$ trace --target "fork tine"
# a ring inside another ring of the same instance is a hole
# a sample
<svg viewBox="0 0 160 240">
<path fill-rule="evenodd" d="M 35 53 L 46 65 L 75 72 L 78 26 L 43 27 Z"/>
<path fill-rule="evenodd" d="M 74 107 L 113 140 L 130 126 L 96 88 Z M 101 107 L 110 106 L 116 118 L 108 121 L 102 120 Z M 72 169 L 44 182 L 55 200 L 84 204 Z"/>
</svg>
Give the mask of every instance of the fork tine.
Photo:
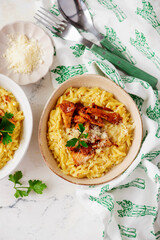
<svg viewBox="0 0 160 240">
<path fill-rule="evenodd" d="M 42 16 L 43 18 L 43 16 L 47 18 L 51 25 L 53 25 L 53 19 L 49 16 L 48 16 L 39 10 L 36 12 L 39 12 Z M 60 24 L 54 21 L 54 26 L 55 24 L 57 28 L 61 28 L 61 30 L 65 30 L 64 29 L 66 25 L 60 23 Z M 40 18 L 40 15 L 39 16 Z M 50 22 L 50 20 L 51 20 L 51 21 Z"/>
<path fill-rule="evenodd" d="M 48 29 L 52 32 L 57 34 L 58 33 L 54 30 L 56 29 L 54 29 L 49 25 L 45 23 L 42 21 L 40 20 L 42 19 L 38 19 L 35 15 L 34 18 Z"/>
<path fill-rule="evenodd" d="M 54 18 L 54 22 L 55 20 L 55 19 L 61 23 L 67 24 L 67 21 L 63 20 L 61 20 L 57 17 L 54 15 L 49 11 L 42 7 L 40 7 L 41 9 L 47 13 L 53 18 Z"/>
<path fill-rule="evenodd" d="M 35 15 L 42 19 L 46 22 L 51 25 L 53 25 L 53 21 L 52 23 L 49 19 L 45 18 L 37 13 L 35 13 Z M 57 27 L 58 29 L 58 27 L 57 23 L 54 23 L 55 27 Z M 47 17 L 46 15 L 45 17 Z"/>
<path fill-rule="evenodd" d="M 35 15 L 37 16 L 48 24 L 52 26 L 50 27 L 54 27 L 58 30 L 56 31 L 62 31 L 66 28 L 60 26 L 56 23 L 49 20 L 50 19 L 45 18 L 37 13 Z M 47 17 L 46 15 L 45 17 Z"/>
</svg>

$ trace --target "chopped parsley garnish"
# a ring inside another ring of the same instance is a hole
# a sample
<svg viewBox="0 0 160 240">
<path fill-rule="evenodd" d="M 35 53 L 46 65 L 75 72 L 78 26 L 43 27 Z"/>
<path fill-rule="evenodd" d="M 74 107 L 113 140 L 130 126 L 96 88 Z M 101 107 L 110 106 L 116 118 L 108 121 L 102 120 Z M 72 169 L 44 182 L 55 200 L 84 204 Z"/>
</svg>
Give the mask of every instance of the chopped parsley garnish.
<svg viewBox="0 0 160 240">
<path fill-rule="evenodd" d="M 12 119 L 14 115 L 10 113 L 8 113 L 6 112 L 4 116 L 0 116 L 0 141 L 1 143 L 1 140 L 4 145 L 9 143 L 12 142 L 12 138 L 10 134 L 12 134 L 14 130 L 15 126 L 15 124 L 14 124 L 9 120 Z"/>
<path fill-rule="evenodd" d="M 28 196 L 31 191 L 32 190 L 38 194 L 42 194 L 44 189 L 47 188 L 46 184 L 39 180 L 29 180 L 28 182 L 29 186 L 27 187 L 22 186 L 22 184 L 19 180 L 23 177 L 23 175 L 21 171 L 16 171 L 14 175 L 10 174 L 8 180 L 13 182 L 14 184 L 14 188 L 16 191 L 14 195 L 17 198 L 21 197 Z M 21 185 L 19 186 L 16 185 Z"/>
<path fill-rule="evenodd" d="M 71 140 L 67 141 L 66 146 L 67 147 L 73 147 L 77 144 L 76 148 L 80 148 L 82 146 L 87 148 L 88 147 L 87 143 L 83 140 L 80 139 L 85 138 L 89 137 L 88 136 L 88 133 L 85 134 L 85 132 L 84 134 L 85 128 L 81 122 L 80 124 L 78 124 L 79 129 L 78 127 L 78 129 L 80 133 L 79 137 L 77 138 L 72 138 Z"/>
</svg>

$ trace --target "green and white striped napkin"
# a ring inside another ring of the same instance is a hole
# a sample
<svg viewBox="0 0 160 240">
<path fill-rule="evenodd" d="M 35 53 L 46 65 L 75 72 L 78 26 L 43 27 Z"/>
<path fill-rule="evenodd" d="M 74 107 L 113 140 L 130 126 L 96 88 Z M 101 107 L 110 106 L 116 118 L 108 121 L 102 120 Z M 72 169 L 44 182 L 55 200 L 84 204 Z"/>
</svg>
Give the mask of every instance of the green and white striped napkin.
<svg viewBox="0 0 160 240">
<path fill-rule="evenodd" d="M 100 186 L 84 187 L 77 187 L 77 191 L 78 197 L 85 206 L 95 212 L 101 221 L 104 230 L 99 239 L 115 240 L 124 239 L 151 240 L 160 239 L 160 212 L 158 215 L 158 205 L 160 198 L 160 99 L 159 101 L 160 91 L 154 91 L 149 84 L 139 79 L 129 76 L 127 76 L 116 70 L 114 66 L 107 61 L 96 55 L 83 45 L 77 42 L 63 40 L 53 35 L 55 50 L 54 62 L 52 70 L 53 85 L 56 87 L 69 78 L 76 75 L 87 73 L 93 73 L 105 75 L 125 89 L 129 93 L 136 103 L 141 113 L 144 127 L 143 143 L 140 152 L 132 166 L 128 168 L 126 172 L 114 180 L 106 184 Z M 134 0 L 125 0 L 121 1 L 117 0 L 85 0 L 95 25 L 99 32 L 105 35 L 108 40 L 132 63 L 143 70 L 146 71 L 159 79 L 158 90 L 160 88 L 160 1 Z M 60 15 L 56 2 L 51 2 L 54 4 L 50 11 L 56 16 Z M 43 0 L 44 7 L 48 5 L 48 0 Z"/>
</svg>

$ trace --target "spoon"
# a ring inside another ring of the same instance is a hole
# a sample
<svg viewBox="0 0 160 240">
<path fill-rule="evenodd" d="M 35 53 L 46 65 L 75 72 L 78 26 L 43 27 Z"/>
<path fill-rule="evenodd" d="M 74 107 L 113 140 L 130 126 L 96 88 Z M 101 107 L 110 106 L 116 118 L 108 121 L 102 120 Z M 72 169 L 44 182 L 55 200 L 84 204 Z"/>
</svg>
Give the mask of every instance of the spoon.
<svg viewBox="0 0 160 240">
<path fill-rule="evenodd" d="M 58 0 L 58 7 L 61 13 L 67 21 L 75 27 L 79 29 L 81 29 L 91 33 L 100 41 L 101 45 L 107 49 L 111 52 L 120 57 L 128 61 L 125 56 L 114 47 L 102 34 L 98 32 L 93 23 L 91 16 L 87 7 L 85 3 L 81 0 Z"/>
</svg>

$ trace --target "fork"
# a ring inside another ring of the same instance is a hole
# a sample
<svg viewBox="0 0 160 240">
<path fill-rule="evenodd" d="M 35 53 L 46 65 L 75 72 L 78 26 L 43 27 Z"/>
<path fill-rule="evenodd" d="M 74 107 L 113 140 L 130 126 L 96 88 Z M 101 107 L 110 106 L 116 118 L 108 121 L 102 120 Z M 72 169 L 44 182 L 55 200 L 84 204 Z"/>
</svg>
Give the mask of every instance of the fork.
<svg viewBox="0 0 160 240">
<path fill-rule="evenodd" d="M 35 19 L 43 25 L 49 30 L 53 33 L 62 38 L 66 40 L 72 41 L 76 41 L 80 42 L 85 45 L 88 43 L 88 46 L 89 48 L 94 44 L 88 40 L 87 40 L 81 36 L 81 35 L 76 28 L 63 19 L 61 19 L 58 17 L 57 17 L 42 7 L 40 7 L 42 11 L 38 10 L 34 17 Z"/>
<path fill-rule="evenodd" d="M 123 59 L 116 55 L 103 48 L 84 38 L 73 25 L 71 25 L 63 19 L 53 15 L 53 14 L 48 11 L 42 7 L 41 6 L 41 10 L 38 10 L 34 17 L 34 18 L 48 29 L 53 33 L 66 40 L 75 41 L 77 41 L 83 44 L 89 48 L 95 53 L 100 55 L 102 57 L 110 62 L 121 70 L 129 75 L 143 80 L 149 83 L 153 88 L 153 89 L 157 89 L 156 86 L 157 82 L 158 82 L 157 78 L 156 78 L 140 69 L 136 67 L 124 59 Z"/>
</svg>

